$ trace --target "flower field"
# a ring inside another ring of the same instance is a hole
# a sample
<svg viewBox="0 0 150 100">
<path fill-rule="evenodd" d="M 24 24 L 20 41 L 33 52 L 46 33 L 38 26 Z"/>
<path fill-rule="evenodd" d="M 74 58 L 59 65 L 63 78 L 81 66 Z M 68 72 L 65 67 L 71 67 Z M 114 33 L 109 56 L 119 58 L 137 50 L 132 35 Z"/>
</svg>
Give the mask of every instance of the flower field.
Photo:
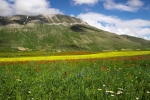
<svg viewBox="0 0 150 100">
<path fill-rule="evenodd" d="M 19 57 L 13 58 L 15 57 L 11 58 L 0 58 L 0 62 L 10 62 L 25 61 L 33 61 L 48 60 L 63 60 L 78 59 L 86 59 L 101 58 L 111 57 L 126 56 L 130 56 L 141 55 L 150 54 L 150 51 L 126 51 L 122 52 L 105 52 L 93 54 L 84 54 L 83 51 L 81 55 L 73 55 L 57 56 L 45 56 L 29 57 Z"/>
<path fill-rule="evenodd" d="M 8 62 L 0 61 L 0 100 L 150 100 L 150 55 L 141 55 L 139 56 L 113 57 L 103 58 L 78 59 L 50 60 L 44 60 L 34 61 L 30 60 L 18 61 L 6 61 Z"/>
</svg>

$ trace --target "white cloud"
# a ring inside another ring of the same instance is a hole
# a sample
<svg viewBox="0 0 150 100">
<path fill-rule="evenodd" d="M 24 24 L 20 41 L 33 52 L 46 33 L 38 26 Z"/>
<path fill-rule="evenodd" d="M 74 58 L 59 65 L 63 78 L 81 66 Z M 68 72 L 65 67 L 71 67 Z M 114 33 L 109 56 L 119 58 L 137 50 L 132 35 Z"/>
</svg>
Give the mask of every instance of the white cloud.
<svg viewBox="0 0 150 100">
<path fill-rule="evenodd" d="M 150 37 L 144 36 L 141 38 L 147 39 L 145 40 L 150 40 Z"/>
<path fill-rule="evenodd" d="M 44 0 L 16 0 L 14 6 L 16 10 L 16 14 L 26 14 L 33 15 L 44 14 L 48 13 L 53 14 L 59 13 L 61 12 L 57 9 L 51 8 L 49 8 L 49 4 L 50 5 L 48 1 Z"/>
<path fill-rule="evenodd" d="M 15 14 L 29 15 L 33 15 L 46 14 L 57 14 L 62 12 L 58 9 L 52 8 L 50 8 L 50 2 L 49 2 L 46 0 L 7 0 L 9 1 L 7 2 L 3 0 L 1 1 L 3 2 L 5 2 L 1 4 L 4 4 L 5 3 L 5 5 L 1 7 L 0 6 L 1 10 L 0 8 L 0 15 L 4 16 L 5 15 L 11 15 L 12 13 Z M 2 10 L 1 9 L 7 9 L 7 11 Z M 9 3 L 9 2 L 13 2 L 13 4 Z M 12 8 L 14 9 L 9 9 Z"/>
<path fill-rule="evenodd" d="M 130 6 L 135 7 L 139 7 L 143 6 L 144 3 L 140 0 L 128 0 L 127 4 Z"/>
<path fill-rule="evenodd" d="M 1 3 L 0 8 L 0 15 L 3 16 L 7 15 L 11 15 L 13 12 L 11 4 L 9 4 L 4 0 L 0 0 L 0 5 Z"/>
<path fill-rule="evenodd" d="M 76 16 L 72 14 L 69 16 L 74 17 Z"/>
<path fill-rule="evenodd" d="M 115 9 L 116 10 L 127 11 L 131 12 L 135 12 L 141 8 L 144 4 L 141 0 L 129 0 L 125 3 L 115 3 L 115 0 L 104 0 L 106 1 L 102 0 L 102 2 L 105 2 L 103 4 L 105 9 L 111 10 Z"/>
<path fill-rule="evenodd" d="M 97 0 L 73 0 L 74 4 L 77 5 L 87 4 L 88 5 L 93 5 L 97 3 L 99 1 Z"/>
<path fill-rule="evenodd" d="M 85 21 L 90 25 L 106 31 L 112 32 L 120 35 L 121 34 L 125 34 L 133 36 L 142 37 L 147 35 L 150 34 L 150 21 L 141 19 L 124 20 L 115 16 L 109 16 L 102 14 L 91 12 L 87 13 L 83 13 L 78 15 L 77 17 L 80 18 Z"/>
</svg>

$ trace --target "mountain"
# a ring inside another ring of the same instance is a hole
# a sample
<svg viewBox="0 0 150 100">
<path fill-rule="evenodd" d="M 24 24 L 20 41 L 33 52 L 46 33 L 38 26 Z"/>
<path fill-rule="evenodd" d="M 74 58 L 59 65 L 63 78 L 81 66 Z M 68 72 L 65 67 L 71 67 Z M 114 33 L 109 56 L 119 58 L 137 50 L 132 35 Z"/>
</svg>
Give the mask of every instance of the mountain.
<svg viewBox="0 0 150 100">
<path fill-rule="evenodd" d="M 116 50 L 123 50 L 130 49 L 134 50 L 141 49 L 150 49 L 150 41 L 135 37 L 133 37 L 125 35 L 119 35 L 101 30 L 96 28 L 89 25 L 85 22 L 80 19 L 73 17 L 57 14 L 59 15 L 46 15 L 32 16 L 18 15 L 6 17 L 0 17 L 0 50 L 1 52 L 6 51 L 51 51 L 56 52 L 77 51 L 100 51 L 105 50 L 103 51 Z"/>
</svg>

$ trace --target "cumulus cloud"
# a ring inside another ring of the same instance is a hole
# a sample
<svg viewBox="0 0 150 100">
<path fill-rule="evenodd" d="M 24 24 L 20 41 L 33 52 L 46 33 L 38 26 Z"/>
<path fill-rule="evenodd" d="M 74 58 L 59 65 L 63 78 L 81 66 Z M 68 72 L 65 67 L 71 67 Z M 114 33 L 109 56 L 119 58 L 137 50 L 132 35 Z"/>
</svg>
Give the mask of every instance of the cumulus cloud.
<svg viewBox="0 0 150 100">
<path fill-rule="evenodd" d="M 1 3 L 6 5 L 2 6 L 0 10 L 0 15 L 11 15 L 12 13 L 15 14 L 29 15 L 33 15 L 48 14 L 57 14 L 62 12 L 58 9 L 52 8 L 50 8 L 50 2 L 49 2 L 46 0 L 10 0 L 6 1 L 2 0 L 3 3 Z M 1 9 L 5 9 L 5 11 L 3 10 L 1 10 Z M 9 3 L 12 2 L 14 3 Z"/>
<path fill-rule="evenodd" d="M 103 14 L 91 12 L 87 13 L 82 13 L 77 16 L 79 18 L 80 18 L 86 22 L 90 25 L 98 28 L 104 30 L 115 33 L 120 35 L 123 34 L 131 35 L 132 36 L 143 37 L 149 34 L 150 34 L 150 21 L 141 19 L 124 20 L 115 16 L 108 16 Z"/>
<path fill-rule="evenodd" d="M 97 0 L 73 0 L 74 4 L 77 5 L 87 4 L 88 5 L 93 5 L 97 3 L 99 1 Z"/>
<path fill-rule="evenodd" d="M 105 3 L 103 3 L 105 9 L 112 10 L 119 10 L 124 11 L 135 12 L 139 10 L 144 4 L 145 3 L 140 0 L 129 0 L 125 3 L 115 3 L 115 0 L 103 0 L 101 1 Z"/>
<path fill-rule="evenodd" d="M 1 3 L 0 10 L 0 14 L 1 16 L 10 15 L 13 13 L 12 6 L 11 4 L 7 4 L 9 3 L 4 0 L 0 0 L 0 5 Z"/>
</svg>

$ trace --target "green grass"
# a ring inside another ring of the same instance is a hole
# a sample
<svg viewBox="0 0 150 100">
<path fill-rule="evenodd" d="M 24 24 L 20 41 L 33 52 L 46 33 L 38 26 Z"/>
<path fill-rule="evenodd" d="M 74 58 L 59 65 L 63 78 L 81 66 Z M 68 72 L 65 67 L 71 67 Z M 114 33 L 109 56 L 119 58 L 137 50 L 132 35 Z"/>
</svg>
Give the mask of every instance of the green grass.
<svg viewBox="0 0 150 100">
<path fill-rule="evenodd" d="M 150 73 L 150 55 L 144 55 L 146 56 L 123 57 L 110 58 L 100 59 L 75 60 L 53 61 L 39 61 L 35 62 L 31 61 L 19 62 L 14 62 L 0 63 L 0 99 L 3 100 L 5 99 L 16 100 L 65 100 L 69 99 L 74 100 L 136 100 L 137 97 L 140 100 L 150 100 L 150 79 L 149 81 Z M 110 93 L 111 90 L 115 93 Z"/>
</svg>

